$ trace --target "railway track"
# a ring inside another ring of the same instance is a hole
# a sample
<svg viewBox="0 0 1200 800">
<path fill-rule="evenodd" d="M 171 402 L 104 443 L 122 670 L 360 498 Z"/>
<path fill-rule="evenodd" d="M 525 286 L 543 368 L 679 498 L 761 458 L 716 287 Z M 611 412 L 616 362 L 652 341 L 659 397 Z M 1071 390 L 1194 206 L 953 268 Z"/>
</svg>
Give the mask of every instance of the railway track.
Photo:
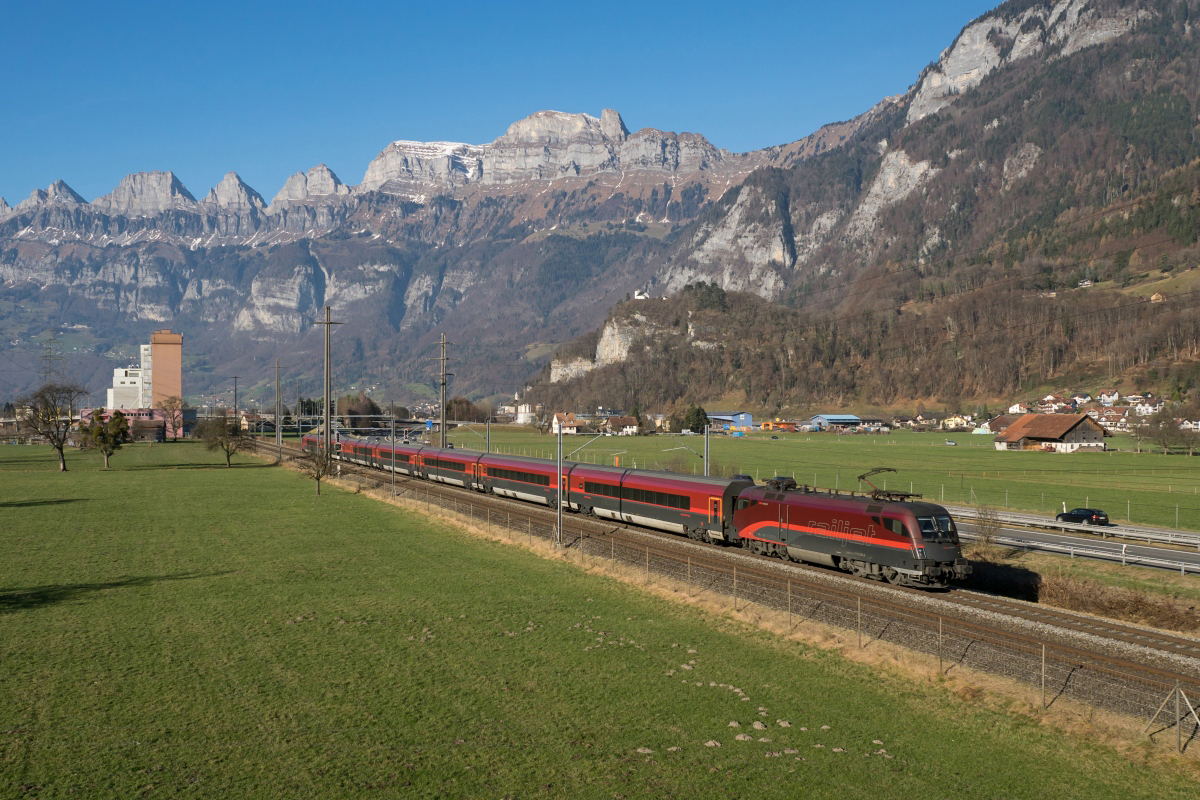
<svg viewBox="0 0 1200 800">
<path fill-rule="evenodd" d="M 939 592 L 892 586 L 819 567 L 789 563 L 743 550 L 702 543 L 663 532 L 570 514 L 564 521 L 560 542 L 584 558 L 607 559 L 652 576 L 679 581 L 727 602 L 736 610 L 750 604 L 785 612 L 795 623 L 807 619 L 856 632 L 861 647 L 883 640 L 935 656 L 944 672 L 961 666 L 1004 675 L 1041 688 L 1044 705 L 1063 697 L 1148 718 L 1176 686 L 1192 698 L 1200 697 L 1200 639 L 960 589 Z M 546 540 L 555 539 L 556 512 L 549 508 L 398 475 L 394 479 L 399 494 L 493 525 Z M 353 476 L 375 489 L 391 483 L 390 473 L 342 462 L 341 476 Z M 1200 734 L 1196 719 L 1179 722 L 1189 740 Z M 285 448 L 285 456 L 300 455 L 298 448 Z"/>
</svg>

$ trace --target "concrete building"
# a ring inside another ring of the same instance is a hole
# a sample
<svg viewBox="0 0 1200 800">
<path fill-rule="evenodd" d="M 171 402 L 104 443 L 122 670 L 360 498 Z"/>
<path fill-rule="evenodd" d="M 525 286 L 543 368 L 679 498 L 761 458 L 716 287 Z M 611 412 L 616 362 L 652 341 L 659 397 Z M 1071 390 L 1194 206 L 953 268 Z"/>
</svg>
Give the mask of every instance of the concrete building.
<svg viewBox="0 0 1200 800">
<path fill-rule="evenodd" d="M 115 409 L 128 409 L 145 407 L 143 403 L 143 395 L 145 388 L 142 368 L 122 368 L 114 370 L 112 387 L 107 390 L 106 408 Z"/>
<path fill-rule="evenodd" d="M 158 407 L 161 402 L 171 397 L 182 397 L 182 350 L 183 336 L 167 329 L 153 331 L 150 344 L 152 376 L 150 380 L 151 392 L 149 407 Z"/>
<path fill-rule="evenodd" d="M 106 409 L 145 409 L 156 408 L 169 397 L 182 397 L 182 335 L 172 333 L 168 330 L 158 330 L 152 334 L 151 343 L 139 346 L 140 366 L 115 369 L 112 388 L 107 391 Z"/>
</svg>

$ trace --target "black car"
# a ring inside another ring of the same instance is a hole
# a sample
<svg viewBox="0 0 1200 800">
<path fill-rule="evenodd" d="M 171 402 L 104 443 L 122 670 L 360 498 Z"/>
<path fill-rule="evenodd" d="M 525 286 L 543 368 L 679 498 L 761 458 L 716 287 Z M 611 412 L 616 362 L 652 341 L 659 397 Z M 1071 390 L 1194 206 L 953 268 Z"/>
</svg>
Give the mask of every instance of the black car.
<svg viewBox="0 0 1200 800">
<path fill-rule="evenodd" d="M 1094 525 L 1109 525 L 1109 516 L 1102 510 L 1086 508 L 1077 508 L 1068 512 L 1060 513 L 1056 516 L 1056 520 L 1060 522 L 1078 523 Z"/>
</svg>

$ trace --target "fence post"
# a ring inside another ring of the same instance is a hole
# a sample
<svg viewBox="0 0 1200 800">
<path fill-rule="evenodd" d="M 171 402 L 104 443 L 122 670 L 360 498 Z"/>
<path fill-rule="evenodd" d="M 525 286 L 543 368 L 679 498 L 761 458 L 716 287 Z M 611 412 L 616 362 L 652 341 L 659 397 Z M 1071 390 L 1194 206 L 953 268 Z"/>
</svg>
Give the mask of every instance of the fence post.
<svg viewBox="0 0 1200 800">
<path fill-rule="evenodd" d="M 1041 643 L 1041 682 L 1042 704 L 1043 711 L 1046 707 L 1046 664 L 1045 643 Z"/>
<path fill-rule="evenodd" d="M 527 523 L 528 545 L 531 546 L 532 544 L 532 533 L 531 529 L 532 523 L 531 518 L 527 518 Z"/>
<path fill-rule="evenodd" d="M 736 613 L 737 607 L 737 581 L 736 564 L 733 568 L 733 598 L 734 610 Z"/>
<path fill-rule="evenodd" d="M 862 637 L 861 624 L 862 620 L 861 609 L 861 595 L 856 596 L 857 604 L 857 622 L 858 644 L 859 648 L 862 649 Z"/>
<path fill-rule="evenodd" d="M 938 620 L 938 650 L 939 674 L 943 674 L 943 617 L 939 613 Z"/>
<path fill-rule="evenodd" d="M 1175 724 L 1177 736 L 1177 752 L 1182 752 L 1181 720 L 1180 713 L 1180 695 L 1181 693 L 1178 680 L 1175 681 Z"/>
<path fill-rule="evenodd" d="M 649 548 L 647 542 L 645 552 L 645 573 L 647 585 L 649 582 Z"/>
<path fill-rule="evenodd" d="M 687 558 L 687 582 L 690 588 L 691 580 L 691 560 L 690 555 Z"/>
<path fill-rule="evenodd" d="M 789 577 L 787 582 L 788 600 L 788 624 L 790 629 L 792 625 L 792 603 L 791 582 Z"/>
<path fill-rule="evenodd" d="M 610 558 L 613 564 L 615 564 L 615 537 L 614 539 L 610 533 Z"/>
</svg>

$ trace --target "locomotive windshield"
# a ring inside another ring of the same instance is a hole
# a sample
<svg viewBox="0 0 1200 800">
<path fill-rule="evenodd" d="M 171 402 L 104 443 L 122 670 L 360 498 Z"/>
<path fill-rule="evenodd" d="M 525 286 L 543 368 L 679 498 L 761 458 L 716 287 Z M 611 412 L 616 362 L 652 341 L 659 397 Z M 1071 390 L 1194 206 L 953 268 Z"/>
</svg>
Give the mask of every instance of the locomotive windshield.
<svg viewBox="0 0 1200 800">
<path fill-rule="evenodd" d="M 957 543 L 957 532 L 951 517 L 946 515 L 934 517 L 916 517 L 923 540 L 927 543 Z"/>
</svg>

